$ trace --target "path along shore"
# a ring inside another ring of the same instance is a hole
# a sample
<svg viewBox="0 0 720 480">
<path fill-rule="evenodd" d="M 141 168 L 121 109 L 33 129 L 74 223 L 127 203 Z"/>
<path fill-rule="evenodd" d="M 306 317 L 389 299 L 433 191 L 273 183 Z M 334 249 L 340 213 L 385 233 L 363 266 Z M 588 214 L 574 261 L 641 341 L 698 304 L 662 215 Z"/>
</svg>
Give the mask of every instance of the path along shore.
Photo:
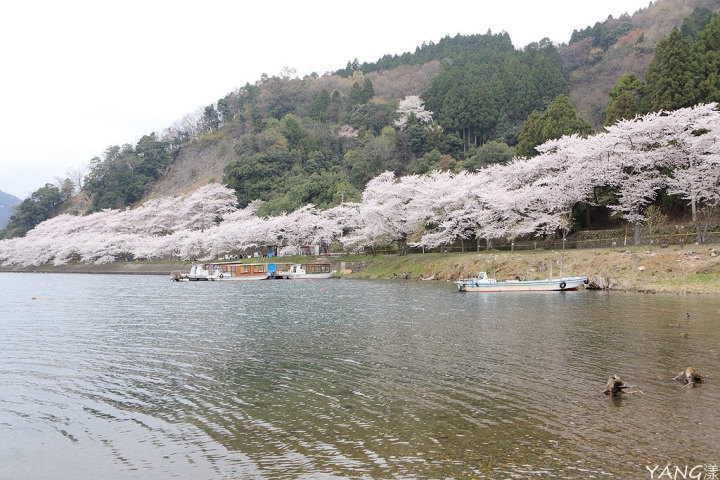
<svg viewBox="0 0 720 480">
<path fill-rule="evenodd" d="M 511 252 L 494 250 L 482 252 L 413 254 L 402 256 L 393 255 L 363 256 L 339 256 L 332 259 L 340 278 L 398 279 L 451 282 L 484 271 L 499 280 L 512 279 L 534 280 L 561 276 L 601 276 L 609 280 L 612 290 L 621 291 L 655 293 L 720 295 L 720 252 L 717 246 L 693 245 L 682 249 L 678 247 L 658 248 L 638 247 L 614 249 L 577 249 L 558 251 L 535 250 Z M 23 272 L 167 275 L 172 271 L 189 271 L 190 263 L 117 262 L 108 264 L 73 264 L 58 266 L 49 265 L 24 267 L 12 266 L 0 267 L 0 272 Z M 249 263 L 260 261 L 272 263 L 272 259 L 245 259 Z M 277 261 L 300 262 L 299 257 Z"/>
</svg>

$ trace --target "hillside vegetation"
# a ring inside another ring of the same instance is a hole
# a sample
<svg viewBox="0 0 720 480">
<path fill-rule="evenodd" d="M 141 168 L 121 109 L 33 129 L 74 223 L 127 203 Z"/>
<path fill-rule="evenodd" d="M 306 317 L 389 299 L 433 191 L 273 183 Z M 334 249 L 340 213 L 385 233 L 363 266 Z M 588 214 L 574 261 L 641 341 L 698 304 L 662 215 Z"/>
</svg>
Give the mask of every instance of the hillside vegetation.
<svg viewBox="0 0 720 480">
<path fill-rule="evenodd" d="M 562 52 L 563 65 L 569 80 L 571 99 L 581 116 L 597 130 L 601 128 L 606 119 L 606 111 L 610 103 L 608 94 L 620 76 L 627 72 L 635 72 L 640 79 L 644 80 L 646 70 L 654 56 L 656 43 L 670 34 L 673 28 L 680 28 L 686 37 L 696 35 L 698 28 L 707 24 L 708 16 L 720 10 L 720 0 L 660 0 L 632 14 L 606 20 L 576 31 Z"/>
<path fill-rule="evenodd" d="M 14 207 L 22 201 L 14 196 L 1 191 L 0 192 L 0 229 L 5 227 L 5 225 L 8 220 L 13 213 Z"/>
<path fill-rule="evenodd" d="M 507 33 L 448 36 L 401 55 L 387 56 L 370 63 L 351 62 L 335 72 L 298 78 L 290 68 L 275 76 L 265 76 L 184 117 L 165 130 L 144 136 L 134 145 L 110 146 L 103 154 L 91 160 L 88 174 L 57 186 L 45 185 L 40 201 L 34 201 L 16 215 L 0 237 L 21 236 L 42 221 L 60 212 L 83 214 L 132 206 L 151 198 L 187 194 L 208 183 L 221 183 L 235 190 L 240 208 L 262 199 L 258 215 L 278 215 L 311 204 L 323 210 L 348 201 L 359 201 L 367 183 L 386 170 L 401 176 L 436 171 L 477 172 L 495 164 L 507 164 L 516 154 L 529 157 L 539 154 L 535 148 L 545 141 L 574 133 L 586 136 L 600 130 L 605 123 L 661 109 L 673 109 L 720 99 L 710 77 L 718 70 L 711 55 L 720 32 L 714 12 L 720 9 L 720 0 L 661 0 L 640 11 L 576 30 L 567 45 L 555 45 L 544 39 L 517 50 Z M 670 214 L 687 214 L 687 208 L 677 199 L 660 192 L 658 203 Z M 671 88 L 689 91 L 669 92 L 666 79 L 688 78 L 694 83 Z M 614 203 L 613 191 L 595 192 L 600 205 Z M 683 55 L 687 59 L 680 70 L 665 68 Z M 582 226 L 581 215 L 591 218 L 589 206 L 585 212 L 575 209 L 576 225 Z"/>
</svg>

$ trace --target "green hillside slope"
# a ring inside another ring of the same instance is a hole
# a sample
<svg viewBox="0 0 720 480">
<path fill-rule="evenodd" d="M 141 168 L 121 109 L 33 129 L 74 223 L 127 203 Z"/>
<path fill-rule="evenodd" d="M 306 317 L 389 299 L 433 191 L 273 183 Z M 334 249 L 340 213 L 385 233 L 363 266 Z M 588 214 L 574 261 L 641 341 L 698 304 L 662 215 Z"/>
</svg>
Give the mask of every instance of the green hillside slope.
<svg viewBox="0 0 720 480">
<path fill-rule="evenodd" d="M 562 49 L 563 66 L 569 79 L 571 100 L 580 114 L 597 130 L 604 124 L 610 99 L 608 93 L 622 74 L 630 71 L 635 72 L 642 81 L 647 68 L 653 58 L 657 42 L 669 35 L 673 28 L 697 29 L 694 21 L 701 22 L 708 13 L 717 13 L 720 9 L 720 0 L 660 0 L 629 16 L 623 16 L 617 19 L 609 18 L 592 26 L 577 30 L 567 46 Z M 695 19 L 690 24 L 686 19 Z"/>
<path fill-rule="evenodd" d="M 14 196 L 1 191 L 0 192 L 0 229 L 4 228 L 9 218 L 14 212 L 14 207 L 22 201 L 20 199 Z"/>
</svg>

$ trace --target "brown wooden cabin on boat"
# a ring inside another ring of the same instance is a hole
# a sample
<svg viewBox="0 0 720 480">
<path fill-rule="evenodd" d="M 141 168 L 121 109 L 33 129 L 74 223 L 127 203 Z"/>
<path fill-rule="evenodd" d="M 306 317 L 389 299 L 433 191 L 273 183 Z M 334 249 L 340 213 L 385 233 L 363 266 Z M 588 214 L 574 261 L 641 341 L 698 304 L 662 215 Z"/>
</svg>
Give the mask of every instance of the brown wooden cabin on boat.
<svg viewBox="0 0 720 480">
<path fill-rule="evenodd" d="M 205 263 L 203 266 L 208 273 L 208 279 L 213 280 L 257 280 L 267 278 L 269 274 L 268 269 L 268 264 L 262 263 L 245 264 L 236 262 L 224 262 L 220 263 Z"/>
<path fill-rule="evenodd" d="M 324 263 L 315 263 L 301 264 L 308 274 L 330 273 L 332 269 L 332 264 L 328 262 Z"/>
<path fill-rule="evenodd" d="M 289 278 L 293 265 L 300 265 L 306 274 L 312 275 L 317 274 L 329 274 L 332 270 L 332 264 L 329 262 L 314 262 L 312 263 L 304 263 L 300 264 L 288 263 L 275 263 L 275 271 L 271 271 L 271 278 L 282 279 Z"/>
<path fill-rule="evenodd" d="M 263 274 L 268 272 L 267 264 L 219 264 L 222 273 L 229 273 L 236 276 Z"/>
</svg>

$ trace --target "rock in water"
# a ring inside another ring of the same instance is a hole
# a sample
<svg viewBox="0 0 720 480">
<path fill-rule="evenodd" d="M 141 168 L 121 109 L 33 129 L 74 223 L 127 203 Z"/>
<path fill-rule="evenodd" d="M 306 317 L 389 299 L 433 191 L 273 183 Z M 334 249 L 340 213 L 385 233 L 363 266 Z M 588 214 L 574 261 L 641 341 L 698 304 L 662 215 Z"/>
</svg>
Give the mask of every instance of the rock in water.
<svg viewBox="0 0 720 480">
<path fill-rule="evenodd" d="M 611 282 L 609 277 L 597 276 L 593 276 L 588 279 L 588 284 L 586 285 L 586 289 L 597 290 L 602 290 L 609 289 Z"/>
</svg>

